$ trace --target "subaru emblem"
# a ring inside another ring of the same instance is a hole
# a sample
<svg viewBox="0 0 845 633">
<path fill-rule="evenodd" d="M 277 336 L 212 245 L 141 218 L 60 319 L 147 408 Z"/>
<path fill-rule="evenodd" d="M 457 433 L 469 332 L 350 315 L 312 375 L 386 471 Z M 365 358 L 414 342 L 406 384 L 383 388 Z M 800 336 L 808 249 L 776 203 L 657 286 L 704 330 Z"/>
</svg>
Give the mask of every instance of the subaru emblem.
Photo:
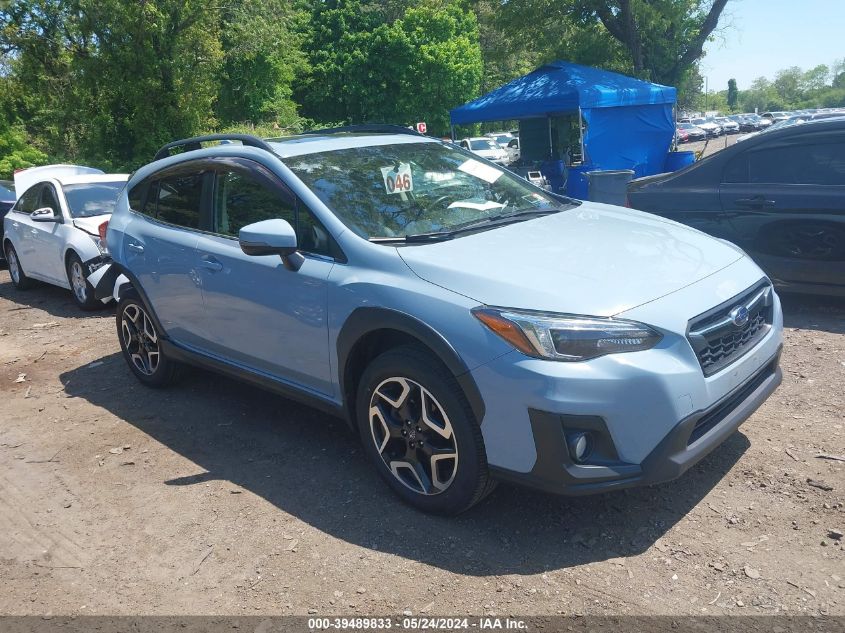
<svg viewBox="0 0 845 633">
<path fill-rule="evenodd" d="M 736 306 L 730 311 L 729 316 L 734 325 L 740 328 L 746 325 L 749 320 L 749 310 L 744 306 Z"/>
</svg>

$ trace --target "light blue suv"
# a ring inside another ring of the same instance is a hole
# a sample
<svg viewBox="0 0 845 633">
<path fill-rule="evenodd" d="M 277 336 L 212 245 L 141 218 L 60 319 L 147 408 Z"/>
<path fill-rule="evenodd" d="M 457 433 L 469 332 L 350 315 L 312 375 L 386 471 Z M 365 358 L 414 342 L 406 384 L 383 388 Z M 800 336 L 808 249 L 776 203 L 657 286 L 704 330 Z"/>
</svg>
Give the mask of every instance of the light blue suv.
<svg viewBox="0 0 845 633">
<path fill-rule="evenodd" d="M 500 479 L 559 493 L 584 494 L 664 481 L 680 475 L 729 436 L 772 393 L 781 380 L 782 317 L 778 297 L 762 271 L 737 247 L 676 223 L 636 211 L 558 197 L 456 146 L 390 126 L 357 126 L 264 141 L 250 136 L 212 136 L 173 142 L 131 177 L 108 226 L 107 245 L 114 262 L 97 279 L 97 295 L 116 294 L 118 338 L 130 370 L 147 386 L 170 384 L 183 364 L 201 365 L 267 387 L 347 419 L 383 478 L 403 499 L 426 511 L 455 514 L 481 500 Z M 202 142 L 232 141 L 203 148 Z"/>
</svg>

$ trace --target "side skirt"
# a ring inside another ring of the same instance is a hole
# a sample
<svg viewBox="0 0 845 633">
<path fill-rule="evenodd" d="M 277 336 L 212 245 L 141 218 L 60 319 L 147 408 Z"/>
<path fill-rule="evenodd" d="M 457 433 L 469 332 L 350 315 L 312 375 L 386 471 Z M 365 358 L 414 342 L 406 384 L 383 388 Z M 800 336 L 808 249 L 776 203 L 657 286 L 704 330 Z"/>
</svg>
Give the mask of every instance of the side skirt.
<svg viewBox="0 0 845 633">
<path fill-rule="evenodd" d="M 160 343 L 163 353 L 170 358 L 180 362 L 216 372 L 241 381 L 249 383 L 305 405 L 315 408 L 335 417 L 345 418 L 345 412 L 343 406 L 330 400 L 294 387 L 266 375 L 260 374 L 212 357 L 186 349 L 162 337 Z"/>
</svg>

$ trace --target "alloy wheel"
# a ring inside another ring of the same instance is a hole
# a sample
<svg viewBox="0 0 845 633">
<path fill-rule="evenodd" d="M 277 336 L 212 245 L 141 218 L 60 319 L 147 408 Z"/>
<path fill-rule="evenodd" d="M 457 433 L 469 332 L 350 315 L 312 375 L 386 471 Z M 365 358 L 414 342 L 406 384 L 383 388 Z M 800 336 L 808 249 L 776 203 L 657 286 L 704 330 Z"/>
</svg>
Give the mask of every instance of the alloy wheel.
<svg viewBox="0 0 845 633">
<path fill-rule="evenodd" d="M 87 281 L 85 277 L 81 263 L 75 260 L 71 265 L 70 269 L 71 275 L 71 284 L 75 296 L 80 303 L 85 303 L 87 300 Z"/>
<path fill-rule="evenodd" d="M 391 377 L 381 382 L 373 392 L 370 400 L 369 417 L 370 433 L 376 449 L 393 476 L 414 492 L 425 495 L 435 495 L 444 492 L 452 483 L 457 473 L 458 465 L 458 448 L 451 423 L 443 407 L 427 389 L 413 380 L 403 377 Z"/>
<path fill-rule="evenodd" d="M 8 266 L 10 273 L 12 279 L 16 284 L 20 282 L 20 265 L 14 250 L 10 248 L 7 253 L 7 260 Z"/>
<path fill-rule="evenodd" d="M 123 345 L 133 364 L 144 375 L 150 376 L 155 373 L 159 365 L 160 356 L 157 333 L 151 319 L 143 309 L 136 304 L 132 303 L 125 308 L 121 321 L 121 331 Z"/>
</svg>

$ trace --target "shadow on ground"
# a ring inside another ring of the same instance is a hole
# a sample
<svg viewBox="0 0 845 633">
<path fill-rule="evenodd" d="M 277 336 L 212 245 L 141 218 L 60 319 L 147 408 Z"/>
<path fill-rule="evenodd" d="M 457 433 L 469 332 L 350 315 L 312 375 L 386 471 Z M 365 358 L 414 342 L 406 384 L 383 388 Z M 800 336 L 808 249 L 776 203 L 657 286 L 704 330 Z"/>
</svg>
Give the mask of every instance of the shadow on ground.
<svg viewBox="0 0 845 633">
<path fill-rule="evenodd" d="M 83 311 L 76 304 L 70 290 L 44 283 L 38 282 L 32 287 L 26 290 L 19 290 L 15 288 L 6 270 L 0 276 L 0 297 L 17 305 L 10 309 L 17 310 L 37 309 L 42 310 L 55 317 L 68 318 L 88 318 L 86 317 L 108 315 L 110 310 L 113 310 L 113 304 L 104 305 L 102 309 L 91 311 Z"/>
<path fill-rule="evenodd" d="M 738 461 L 750 444 L 743 434 L 734 434 L 722 447 L 674 483 L 583 498 L 558 497 L 502 485 L 483 503 L 456 519 L 428 516 L 403 505 L 379 478 L 360 450 L 358 440 L 342 421 L 256 388 L 200 370 L 191 370 L 178 386 L 157 391 L 138 384 L 118 353 L 101 358 L 103 365 L 75 369 L 60 376 L 66 392 L 106 409 L 197 465 L 196 475 L 170 479 L 164 472 L 162 485 L 192 486 L 211 480 L 224 480 L 253 492 L 284 511 L 338 539 L 467 575 L 528 574 L 641 553 L 692 509 Z"/>
<path fill-rule="evenodd" d="M 781 293 L 781 298 L 784 315 L 784 325 L 787 327 L 829 332 L 839 334 L 845 334 L 845 297 L 836 297 Z"/>
</svg>

